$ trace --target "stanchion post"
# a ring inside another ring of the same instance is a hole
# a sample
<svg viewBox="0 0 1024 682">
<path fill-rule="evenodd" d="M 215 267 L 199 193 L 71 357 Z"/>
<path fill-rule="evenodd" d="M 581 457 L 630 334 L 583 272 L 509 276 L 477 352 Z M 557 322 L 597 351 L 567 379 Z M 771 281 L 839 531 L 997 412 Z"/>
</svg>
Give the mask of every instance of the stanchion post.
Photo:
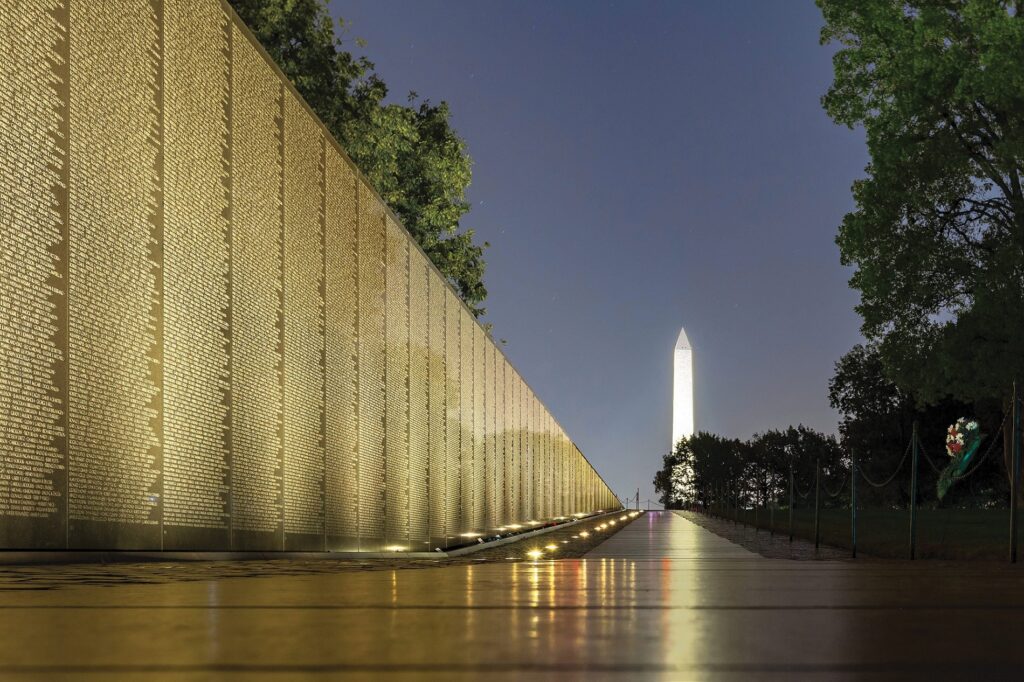
<svg viewBox="0 0 1024 682">
<path fill-rule="evenodd" d="M 915 420 L 913 424 L 912 435 L 912 453 L 911 476 L 910 511 L 909 559 L 914 560 L 916 552 L 916 514 L 919 448 L 918 447 L 918 422 Z"/>
<path fill-rule="evenodd" d="M 1018 500 L 1020 493 L 1021 459 L 1021 397 L 1018 392 L 1018 384 L 1015 379 L 1013 386 L 1012 415 L 1012 448 L 1010 512 L 1010 563 L 1016 563 L 1017 557 L 1018 531 Z"/>
<path fill-rule="evenodd" d="M 794 479 L 793 464 L 791 459 L 790 463 L 789 476 L 789 498 L 788 521 L 788 526 L 789 542 L 792 543 L 793 539 L 793 518 L 794 496 Z"/>
<path fill-rule="evenodd" d="M 851 450 L 851 550 L 852 558 L 857 558 L 857 480 L 858 472 L 856 454 L 856 450 Z"/>
<path fill-rule="evenodd" d="M 754 501 L 754 522 L 755 534 L 759 533 L 759 513 L 758 496 L 755 490 Z"/>
<path fill-rule="evenodd" d="M 821 472 L 820 459 L 816 459 L 815 478 L 815 506 L 814 523 L 815 549 L 819 549 L 820 543 L 820 484 Z"/>
</svg>

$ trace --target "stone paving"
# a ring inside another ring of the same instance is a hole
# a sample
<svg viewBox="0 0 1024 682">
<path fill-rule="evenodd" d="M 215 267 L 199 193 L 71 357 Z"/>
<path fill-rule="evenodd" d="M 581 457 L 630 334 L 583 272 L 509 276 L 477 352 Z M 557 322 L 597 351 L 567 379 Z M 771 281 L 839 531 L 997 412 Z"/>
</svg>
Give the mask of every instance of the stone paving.
<svg viewBox="0 0 1024 682">
<path fill-rule="evenodd" d="M 893 679 L 1019 679 L 1024 660 L 1018 627 L 1024 613 L 1024 569 L 1014 566 L 901 562 L 801 561 L 765 558 L 707 530 L 678 514 L 653 512 L 640 517 L 580 558 L 533 561 L 488 561 L 410 570 L 396 569 L 214 577 L 143 584 L 102 578 L 98 584 L 69 584 L 54 590 L 44 575 L 25 580 L 21 588 L 0 594 L 0 675 L 4 679 L 118 680 L 535 679 Z"/>
</svg>

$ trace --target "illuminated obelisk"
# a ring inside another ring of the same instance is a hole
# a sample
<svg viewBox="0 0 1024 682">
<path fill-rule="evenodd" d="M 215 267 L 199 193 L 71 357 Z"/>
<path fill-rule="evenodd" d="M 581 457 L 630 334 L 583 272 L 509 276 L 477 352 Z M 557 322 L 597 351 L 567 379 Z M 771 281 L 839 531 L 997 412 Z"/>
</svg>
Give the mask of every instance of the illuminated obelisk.
<svg viewBox="0 0 1024 682">
<path fill-rule="evenodd" d="M 672 421 L 672 441 L 670 451 L 673 451 L 680 438 L 694 435 L 694 425 L 692 349 L 684 329 L 681 329 L 673 351 L 673 390 Z"/>
</svg>

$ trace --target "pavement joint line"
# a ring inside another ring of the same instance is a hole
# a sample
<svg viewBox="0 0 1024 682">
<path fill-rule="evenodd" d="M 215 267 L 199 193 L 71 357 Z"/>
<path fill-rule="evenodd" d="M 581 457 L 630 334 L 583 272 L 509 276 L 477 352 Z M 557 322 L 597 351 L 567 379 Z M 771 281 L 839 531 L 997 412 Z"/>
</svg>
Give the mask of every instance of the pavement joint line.
<svg viewBox="0 0 1024 682">
<path fill-rule="evenodd" d="M 881 661 L 871 662 L 802 663 L 798 662 L 759 663 L 545 663 L 541 662 L 489 663 L 470 663 L 462 664 L 447 662 L 399 663 L 322 663 L 300 664 L 275 663 L 143 664 L 0 664 L 0 673 L 156 673 L 224 672 L 267 673 L 366 672 L 370 673 L 405 672 L 427 672 L 436 674 L 446 672 L 496 673 L 505 672 L 582 672 L 637 673 L 676 672 L 794 673 L 886 673 L 957 672 L 970 675 L 972 679 L 982 679 L 985 673 L 1019 673 L 1019 666 L 1011 663 L 995 663 L 979 660 L 957 661 Z"/>
<path fill-rule="evenodd" d="M 136 610 L 148 611 L 153 610 L 243 610 L 354 611 L 418 611 L 422 610 L 469 611 L 627 611 L 635 610 L 652 611 L 948 611 L 1024 611 L 1024 605 L 993 604 L 989 605 L 957 605 L 949 606 L 906 604 L 862 605 L 694 605 L 689 606 L 675 605 L 665 606 L 652 604 L 642 605 L 541 605 L 523 604 L 501 605 L 333 605 L 168 605 L 164 604 L 134 605 L 113 604 L 106 605 L 53 604 L 49 605 L 0 605 L 0 611 L 25 610 L 121 610 L 125 611 Z"/>
</svg>

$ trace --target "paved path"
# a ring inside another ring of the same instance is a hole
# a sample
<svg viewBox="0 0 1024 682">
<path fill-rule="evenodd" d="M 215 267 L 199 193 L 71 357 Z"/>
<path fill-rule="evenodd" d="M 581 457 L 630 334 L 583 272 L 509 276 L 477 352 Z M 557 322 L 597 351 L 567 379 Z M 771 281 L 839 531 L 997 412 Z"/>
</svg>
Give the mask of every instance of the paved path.
<svg viewBox="0 0 1024 682">
<path fill-rule="evenodd" d="M 640 561 L 671 559 L 695 559 L 706 560 L 729 559 L 755 559 L 759 556 L 702 528 L 680 516 L 670 512 L 649 512 L 588 553 L 585 558 L 610 559 L 630 559 Z"/>
<path fill-rule="evenodd" d="M 1024 659 L 1021 624 L 1024 613 L 1024 569 L 1002 565 L 965 565 L 775 560 L 755 556 L 674 514 L 645 514 L 583 559 L 465 565 L 436 568 L 224 578 L 109 586 L 98 567 L 99 584 L 43 589 L 33 580 L 0 580 L 0 679 L 128 680 L 415 679 L 751 679 L 1019 679 Z"/>
</svg>

